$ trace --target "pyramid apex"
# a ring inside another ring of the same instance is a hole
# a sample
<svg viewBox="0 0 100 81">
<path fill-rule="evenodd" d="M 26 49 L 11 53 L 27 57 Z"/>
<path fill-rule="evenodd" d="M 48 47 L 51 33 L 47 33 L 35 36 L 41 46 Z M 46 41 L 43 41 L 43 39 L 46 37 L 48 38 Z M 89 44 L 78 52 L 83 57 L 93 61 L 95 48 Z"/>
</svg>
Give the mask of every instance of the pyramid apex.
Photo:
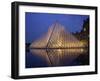
<svg viewBox="0 0 100 81">
<path fill-rule="evenodd" d="M 56 24 L 60 24 L 60 23 L 57 19 L 55 22 Z"/>
</svg>

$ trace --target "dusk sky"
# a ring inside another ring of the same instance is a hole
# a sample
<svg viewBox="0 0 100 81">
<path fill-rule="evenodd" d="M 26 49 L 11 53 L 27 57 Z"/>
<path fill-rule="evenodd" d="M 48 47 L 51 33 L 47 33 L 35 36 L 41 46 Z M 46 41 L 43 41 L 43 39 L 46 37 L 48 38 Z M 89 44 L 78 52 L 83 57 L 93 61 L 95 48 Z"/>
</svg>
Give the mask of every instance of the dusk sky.
<svg viewBox="0 0 100 81">
<path fill-rule="evenodd" d="M 32 43 L 30 42 L 34 41 L 40 37 L 47 32 L 48 28 L 57 21 L 62 25 L 64 26 L 66 30 L 69 30 L 69 32 L 77 32 L 81 31 L 83 24 L 84 20 L 85 20 L 90 16 L 86 15 L 78 15 L 64 14 L 55 14 L 41 13 L 34 13 L 26 12 L 25 19 L 25 27 L 26 25 L 25 29 L 26 27 L 25 31 L 26 39 L 26 43 Z"/>
</svg>

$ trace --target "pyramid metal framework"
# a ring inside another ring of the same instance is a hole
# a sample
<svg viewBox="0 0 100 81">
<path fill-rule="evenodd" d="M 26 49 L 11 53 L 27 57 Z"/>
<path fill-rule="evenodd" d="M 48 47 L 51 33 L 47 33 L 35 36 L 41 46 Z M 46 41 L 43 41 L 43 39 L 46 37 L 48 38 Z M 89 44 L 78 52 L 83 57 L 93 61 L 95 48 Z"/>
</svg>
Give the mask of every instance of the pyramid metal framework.
<svg viewBox="0 0 100 81">
<path fill-rule="evenodd" d="M 65 27 L 57 22 L 53 24 L 49 27 L 49 28 L 47 33 L 43 36 L 35 41 L 34 40 L 30 46 L 30 48 L 71 48 L 80 47 L 84 47 L 85 46 L 83 42 L 80 42 L 77 38 L 64 28 Z"/>
</svg>

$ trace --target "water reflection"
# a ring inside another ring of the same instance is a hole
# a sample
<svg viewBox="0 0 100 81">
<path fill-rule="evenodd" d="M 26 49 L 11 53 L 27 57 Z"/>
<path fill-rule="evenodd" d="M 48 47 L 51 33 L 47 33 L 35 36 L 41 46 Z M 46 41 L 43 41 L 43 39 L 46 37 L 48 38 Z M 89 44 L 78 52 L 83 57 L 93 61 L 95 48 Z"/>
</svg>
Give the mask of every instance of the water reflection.
<svg viewBox="0 0 100 81">
<path fill-rule="evenodd" d="M 77 49 L 74 48 L 72 49 L 30 49 L 30 51 L 32 54 L 33 55 L 38 56 L 36 57 L 40 57 L 39 58 L 44 60 L 45 63 L 46 61 L 46 66 L 71 66 L 75 65 L 88 64 L 89 63 L 88 54 L 88 50 L 85 48 L 75 48 Z M 38 67 L 42 67 L 44 66 L 40 66 Z"/>
</svg>

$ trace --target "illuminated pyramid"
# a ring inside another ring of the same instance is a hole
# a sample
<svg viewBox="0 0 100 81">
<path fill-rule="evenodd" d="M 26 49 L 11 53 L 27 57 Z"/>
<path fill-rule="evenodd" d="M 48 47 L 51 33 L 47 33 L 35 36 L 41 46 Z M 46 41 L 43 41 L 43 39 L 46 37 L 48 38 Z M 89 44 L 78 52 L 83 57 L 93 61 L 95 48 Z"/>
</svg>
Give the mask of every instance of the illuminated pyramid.
<svg viewBox="0 0 100 81">
<path fill-rule="evenodd" d="M 59 66 L 63 65 L 67 64 L 65 65 L 70 65 L 70 63 L 74 61 L 80 54 L 85 54 L 86 51 L 82 48 L 79 47 L 83 47 L 85 46 L 83 42 L 80 41 L 71 33 L 63 26 L 57 22 L 53 24 L 49 27 L 49 28 L 46 34 L 44 35 L 40 38 L 35 41 L 34 40 L 30 46 L 31 49 L 29 50 L 33 53 L 31 54 L 36 54 L 38 56 L 43 59 L 45 59 L 49 66 Z M 36 49 L 33 48 L 38 48 Z M 80 48 L 77 48 L 78 47 Z"/>
<path fill-rule="evenodd" d="M 35 41 L 34 40 L 30 46 L 30 48 L 69 48 L 78 47 L 82 47 L 85 45 L 81 42 L 74 36 L 66 29 L 65 29 L 63 25 L 62 25 L 57 22 L 53 24 L 49 27 L 49 28 L 47 33 L 43 36 Z"/>
</svg>

